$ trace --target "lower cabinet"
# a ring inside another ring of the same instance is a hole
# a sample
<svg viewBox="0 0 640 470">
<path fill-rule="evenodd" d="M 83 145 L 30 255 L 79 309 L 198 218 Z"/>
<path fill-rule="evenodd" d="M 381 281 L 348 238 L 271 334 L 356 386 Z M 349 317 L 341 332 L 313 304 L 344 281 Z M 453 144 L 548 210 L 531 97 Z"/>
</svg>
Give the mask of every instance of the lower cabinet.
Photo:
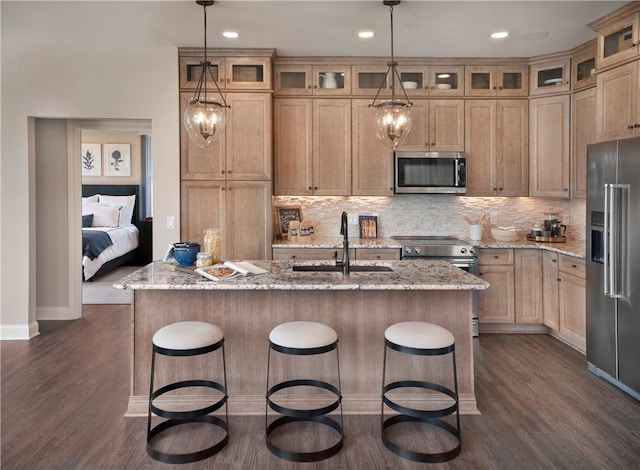
<svg viewBox="0 0 640 470">
<path fill-rule="evenodd" d="M 343 249 L 327 248 L 273 248 L 273 260 L 342 260 Z M 358 249 L 349 248 L 349 256 L 351 260 L 400 260 L 400 250 L 388 248 L 356 248 Z"/>
<path fill-rule="evenodd" d="M 479 323 L 518 323 L 541 324 L 543 320 L 542 267 L 542 253 L 536 249 L 481 249 L 479 256 L 479 265 L 480 277 L 491 284 L 490 288 L 479 293 Z"/>
<path fill-rule="evenodd" d="M 586 299 L 585 276 L 585 264 L 584 260 L 556 253 L 544 252 L 543 272 L 544 294 L 544 324 L 550 328 L 553 335 L 581 351 L 586 352 Z"/>
</svg>

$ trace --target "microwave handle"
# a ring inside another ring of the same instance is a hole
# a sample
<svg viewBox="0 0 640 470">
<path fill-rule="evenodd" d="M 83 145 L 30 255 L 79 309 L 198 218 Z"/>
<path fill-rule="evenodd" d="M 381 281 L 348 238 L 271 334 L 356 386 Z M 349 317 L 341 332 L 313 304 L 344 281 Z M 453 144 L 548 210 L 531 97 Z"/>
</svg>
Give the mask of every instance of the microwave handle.
<svg viewBox="0 0 640 470">
<path fill-rule="evenodd" d="M 460 185 L 460 161 L 459 159 L 455 159 L 455 184 L 454 182 L 455 187 L 459 187 Z"/>
</svg>

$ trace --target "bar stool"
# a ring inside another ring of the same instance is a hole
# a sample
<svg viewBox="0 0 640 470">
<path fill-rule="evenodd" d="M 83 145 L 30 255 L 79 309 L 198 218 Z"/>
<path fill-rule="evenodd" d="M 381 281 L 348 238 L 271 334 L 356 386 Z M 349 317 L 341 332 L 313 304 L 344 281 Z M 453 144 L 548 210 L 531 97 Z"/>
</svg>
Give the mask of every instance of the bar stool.
<svg viewBox="0 0 640 470">
<path fill-rule="evenodd" d="M 299 462 L 310 462 L 322 460 L 333 456 L 342 448 L 344 440 L 339 358 L 337 333 L 330 327 L 321 323 L 308 321 L 295 321 L 281 324 L 272 329 L 269 335 L 265 416 L 266 446 L 273 454 L 284 459 Z M 328 382 L 312 378 L 296 378 L 269 385 L 271 364 L 271 352 L 275 351 L 287 355 L 300 356 L 317 355 L 327 353 L 336 349 L 337 377 L 338 387 Z M 335 430 L 339 436 L 337 442 L 321 450 L 309 451 L 299 451 L 289 450 L 273 442 L 270 436 L 275 429 L 288 424 L 300 422 L 319 423 Z M 278 404 L 274 399 L 273 395 L 280 391 L 304 386 L 317 388 L 329 391 L 336 397 L 334 401 L 323 407 L 308 409 L 296 409 Z M 275 419 L 269 424 L 268 411 L 267 406 L 282 416 Z M 340 423 L 327 415 L 338 408 L 340 406 Z"/>
<path fill-rule="evenodd" d="M 185 321 L 168 325 L 158 330 L 153 337 L 147 432 L 147 454 L 156 460 L 172 464 L 193 462 L 207 458 L 217 453 L 227 444 L 229 436 L 226 379 L 226 364 L 224 350 L 224 334 L 222 329 L 210 323 L 195 321 Z M 193 379 L 170 383 L 154 390 L 154 382 L 156 355 L 180 357 L 201 355 L 221 349 L 222 358 L 223 376 L 223 383 L 204 379 Z M 153 445 L 153 440 L 164 431 L 175 426 L 196 422 L 209 424 L 221 428 L 224 434 L 219 440 L 209 447 L 195 452 L 183 453 L 174 453 L 157 450 Z M 214 403 L 199 409 L 187 411 L 168 411 L 154 404 L 154 400 L 169 392 L 179 389 L 186 389 L 190 387 L 204 387 L 216 390 L 223 396 Z M 166 419 L 152 428 L 151 423 L 152 413 Z M 210 414 L 221 408 L 225 404 L 225 420 Z"/>
<path fill-rule="evenodd" d="M 385 330 L 385 342 L 382 385 L 381 426 L 382 440 L 387 448 L 398 455 L 411 460 L 428 463 L 445 462 L 458 456 L 461 451 L 461 440 L 457 375 L 455 355 L 455 341 L 453 335 L 446 329 L 430 323 L 412 321 L 393 324 Z M 437 356 L 451 353 L 453 365 L 453 377 L 454 391 L 442 385 L 420 380 L 400 380 L 386 384 L 387 362 L 387 348 L 409 355 L 426 356 Z M 391 426 L 406 422 L 426 423 L 444 429 L 454 436 L 456 444 L 453 448 L 442 452 L 419 452 L 395 443 L 388 437 L 387 431 Z M 390 391 L 409 387 L 432 390 L 443 397 L 448 396 L 453 400 L 453 405 L 434 410 L 421 410 L 402 405 L 387 396 Z M 384 415 L 385 405 L 399 413 L 386 419 Z M 456 418 L 456 427 L 441 418 L 454 414 Z"/>
</svg>

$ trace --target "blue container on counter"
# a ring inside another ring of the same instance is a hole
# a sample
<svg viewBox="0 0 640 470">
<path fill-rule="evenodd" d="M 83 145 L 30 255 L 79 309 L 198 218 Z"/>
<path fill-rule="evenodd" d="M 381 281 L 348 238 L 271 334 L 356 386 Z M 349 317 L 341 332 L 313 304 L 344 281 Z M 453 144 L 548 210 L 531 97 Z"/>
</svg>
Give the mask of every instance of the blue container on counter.
<svg viewBox="0 0 640 470">
<path fill-rule="evenodd" d="M 179 267 L 188 267 L 194 265 L 197 257 L 197 254 L 200 250 L 200 244 L 192 242 L 180 242 L 173 245 L 173 256 L 177 262 Z"/>
</svg>

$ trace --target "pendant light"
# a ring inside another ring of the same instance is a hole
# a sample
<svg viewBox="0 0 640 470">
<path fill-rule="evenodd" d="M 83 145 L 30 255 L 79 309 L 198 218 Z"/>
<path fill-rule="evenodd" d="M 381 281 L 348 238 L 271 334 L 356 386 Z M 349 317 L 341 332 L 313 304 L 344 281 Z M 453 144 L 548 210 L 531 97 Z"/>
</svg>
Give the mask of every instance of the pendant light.
<svg viewBox="0 0 640 470">
<path fill-rule="evenodd" d="M 196 0 L 197 4 L 203 6 L 204 16 L 204 59 L 200 62 L 201 70 L 194 97 L 189 101 L 189 105 L 184 114 L 184 125 L 190 138 L 198 147 L 203 148 L 218 140 L 223 133 L 226 122 L 226 108 L 229 108 L 221 92 L 211 68 L 212 63 L 207 60 L 207 7 L 214 4 L 214 0 Z M 215 101 L 208 95 L 207 84 L 209 80 L 213 83 L 222 102 Z"/>
<path fill-rule="evenodd" d="M 376 108 L 374 120 L 376 135 L 383 145 L 390 149 L 394 149 L 401 145 L 407 138 L 411 129 L 412 123 L 411 114 L 409 108 L 413 105 L 409 100 L 396 67 L 398 67 L 394 57 L 393 38 L 393 6 L 400 4 L 400 0 L 384 0 L 383 4 L 390 7 L 391 31 L 391 57 L 388 66 L 387 72 L 370 107 Z M 391 99 L 386 101 L 382 101 L 376 104 L 377 99 L 389 79 L 391 86 Z M 405 101 L 396 100 L 396 84 L 399 84 L 401 90 L 404 97 Z"/>
</svg>

